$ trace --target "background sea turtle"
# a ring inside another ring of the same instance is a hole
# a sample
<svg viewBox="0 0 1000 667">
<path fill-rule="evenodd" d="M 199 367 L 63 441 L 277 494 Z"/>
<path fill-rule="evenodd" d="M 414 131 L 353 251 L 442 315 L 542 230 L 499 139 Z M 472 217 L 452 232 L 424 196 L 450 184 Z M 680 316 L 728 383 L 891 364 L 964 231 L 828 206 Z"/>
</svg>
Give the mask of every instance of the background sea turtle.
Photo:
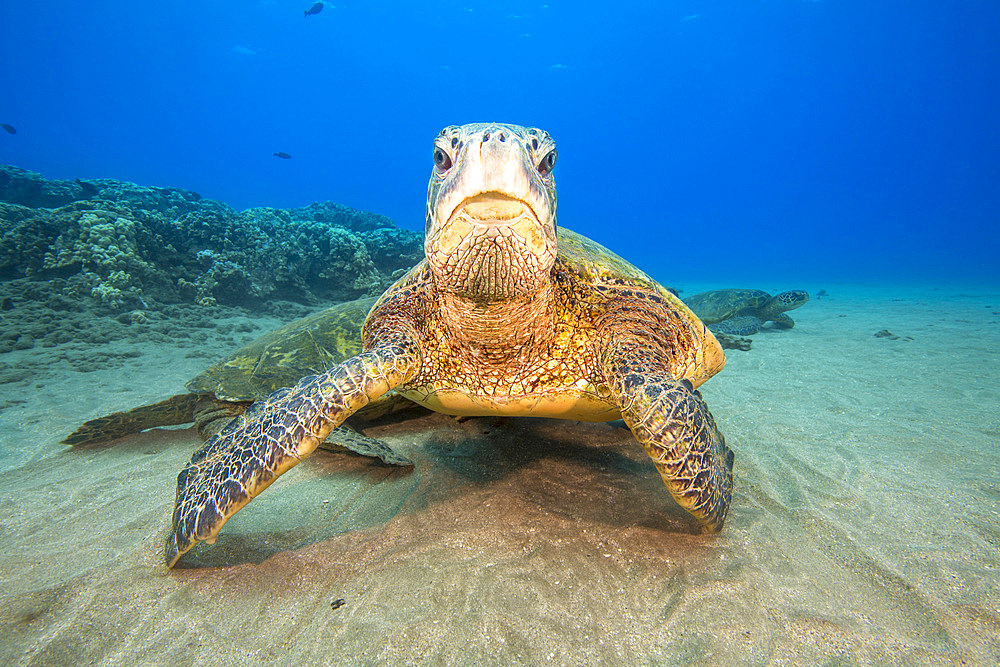
<svg viewBox="0 0 1000 667">
<path fill-rule="evenodd" d="M 556 236 L 554 168 L 557 148 L 543 130 L 502 124 L 475 124 L 445 128 L 434 141 L 434 164 L 428 190 L 424 260 L 381 295 L 362 327 L 363 352 L 254 404 L 200 448 L 178 476 L 176 502 L 165 553 L 169 567 L 200 540 L 212 543 L 227 520 L 282 474 L 308 456 L 325 437 L 355 411 L 393 389 L 412 401 L 445 414 L 531 416 L 608 422 L 622 417 L 651 458 L 673 498 L 710 531 L 720 531 L 730 506 L 733 456 L 696 388 L 722 368 L 726 359 L 715 337 L 681 300 L 606 248 L 565 229 Z"/>
<path fill-rule="evenodd" d="M 688 297 L 684 301 L 701 320 L 708 324 L 713 332 L 742 336 L 757 333 L 765 322 L 772 321 L 780 328 L 792 328 L 795 322 L 785 313 L 805 304 L 809 299 L 808 293 L 801 290 L 786 291 L 774 296 L 762 290 L 733 288 L 708 291 Z"/>
<path fill-rule="evenodd" d="M 189 393 L 179 394 L 157 403 L 115 413 L 86 422 L 64 440 L 64 444 L 85 445 L 114 439 L 150 428 L 194 422 L 201 436 L 207 439 L 216 433 L 235 416 L 241 413 L 255 400 L 264 398 L 279 388 L 292 385 L 305 375 L 320 372 L 361 352 L 361 326 L 375 298 L 365 298 L 338 304 L 285 325 L 259 338 L 208 368 L 185 385 Z M 384 443 L 360 434 L 352 428 L 338 429 L 327 444 L 329 448 L 343 447 L 364 455 L 375 456 L 390 464 L 411 465 L 410 460 L 394 452 Z M 357 418 L 372 419 L 410 402 L 392 393 L 360 410 Z"/>
</svg>

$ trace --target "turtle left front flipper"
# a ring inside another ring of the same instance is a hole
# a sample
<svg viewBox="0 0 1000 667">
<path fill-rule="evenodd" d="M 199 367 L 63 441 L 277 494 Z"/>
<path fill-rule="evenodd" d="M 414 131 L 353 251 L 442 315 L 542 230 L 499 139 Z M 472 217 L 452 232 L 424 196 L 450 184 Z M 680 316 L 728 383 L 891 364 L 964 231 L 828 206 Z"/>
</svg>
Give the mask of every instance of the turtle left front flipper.
<svg viewBox="0 0 1000 667">
<path fill-rule="evenodd" d="M 254 404 L 243 414 L 233 420 L 194 454 L 190 463 L 179 473 L 171 532 L 166 545 L 166 562 L 172 568 L 180 557 L 200 541 L 212 543 L 227 520 L 280 476 L 314 451 L 319 443 L 354 412 L 411 377 L 419 366 L 419 354 L 409 337 L 400 336 L 392 344 L 380 346 L 343 362 L 323 374 L 304 378 L 294 388 L 277 390 L 266 399 Z"/>
<path fill-rule="evenodd" d="M 610 336 L 605 349 L 604 369 L 609 387 L 620 405 L 623 419 L 652 460 L 668 490 L 679 505 L 699 520 L 708 532 L 719 532 L 722 528 L 730 505 L 733 482 L 734 453 L 730 450 L 700 394 L 689 379 L 675 379 L 677 373 L 669 361 L 678 356 L 666 354 L 656 335 L 643 336 L 621 331 Z M 624 318 L 619 322 L 630 322 Z"/>
</svg>

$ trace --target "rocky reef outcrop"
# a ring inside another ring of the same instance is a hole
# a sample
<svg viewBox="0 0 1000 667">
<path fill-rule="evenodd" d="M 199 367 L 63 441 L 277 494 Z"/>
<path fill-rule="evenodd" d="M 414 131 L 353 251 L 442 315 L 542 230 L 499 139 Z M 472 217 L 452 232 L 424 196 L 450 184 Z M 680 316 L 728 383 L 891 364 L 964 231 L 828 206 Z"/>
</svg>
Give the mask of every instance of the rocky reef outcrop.
<svg viewBox="0 0 1000 667">
<path fill-rule="evenodd" d="M 295 209 L 254 208 L 239 212 L 218 201 L 203 199 L 196 193 L 174 188 L 151 187 L 107 179 L 53 180 L 17 167 L 0 166 L 0 280 L 54 280 L 68 298 L 90 300 L 108 310 L 122 312 L 175 303 L 256 307 L 276 299 L 314 305 L 378 294 L 423 256 L 421 235 L 398 227 L 387 217 L 332 203 L 318 203 Z"/>
</svg>

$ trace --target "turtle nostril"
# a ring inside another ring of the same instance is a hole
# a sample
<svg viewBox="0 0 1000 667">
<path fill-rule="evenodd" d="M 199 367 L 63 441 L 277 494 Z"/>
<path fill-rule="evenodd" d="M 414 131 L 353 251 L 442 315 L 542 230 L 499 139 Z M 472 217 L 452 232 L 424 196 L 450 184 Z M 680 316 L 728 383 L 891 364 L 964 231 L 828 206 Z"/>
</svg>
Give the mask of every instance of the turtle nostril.
<svg viewBox="0 0 1000 667">
<path fill-rule="evenodd" d="M 485 132 L 483 136 L 483 140 L 484 142 L 488 142 L 490 139 L 490 134 L 489 132 Z"/>
<path fill-rule="evenodd" d="M 504 142 L 506 137 L 505 136 L 503 132 L 500 132 L 497 137 L 500 142 Z"/>
</svg>

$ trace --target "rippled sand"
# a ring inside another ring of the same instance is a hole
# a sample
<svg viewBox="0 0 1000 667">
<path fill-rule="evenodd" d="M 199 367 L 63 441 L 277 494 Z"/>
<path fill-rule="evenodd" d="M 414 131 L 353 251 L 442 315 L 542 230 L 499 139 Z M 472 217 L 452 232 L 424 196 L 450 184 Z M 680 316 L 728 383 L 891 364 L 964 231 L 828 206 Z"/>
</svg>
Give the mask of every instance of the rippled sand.
<svg viewBox="0 0 1000 667">
<path fill-rule="evenodd" d="M 641 449 L 615 424 L 481 418 L 459 423 L 439 415 L 383 423 L 369 430 L 416 460 L 413 471 L 391 469 L 351 455 L 318 451 L 228 522 L 215 546 L 199 546 L 172 572 L 161 561 L 177 473 L 199 443 L 192 430 L 155 430 L 103 448 L 73 451 L 55 444 L 82 419 L 171 394 L 207 362 L 176 349 L 150 349 L 123 362 L 121 370 L 83 373 L 55 368 L 44 382 L 7 383 L 3 392 L 27 399 L 0 412 L 0 455 L 8 468 L 0 481 L 0 664 L 472 664 L 788 664 L 996 664 L 1000 659 L 1000 314 L 1000 293 L 826 287 L 833 294 L 795 311 L 796 329 L 758 334 L 749 353 L 730 351 L 728 367 L 702 390 L 737 457 L 734 504 L 724 533 L 707 537 L 673 504 Z M 901 338 L 874 338 L 883 328 Z"/>
</svg>

